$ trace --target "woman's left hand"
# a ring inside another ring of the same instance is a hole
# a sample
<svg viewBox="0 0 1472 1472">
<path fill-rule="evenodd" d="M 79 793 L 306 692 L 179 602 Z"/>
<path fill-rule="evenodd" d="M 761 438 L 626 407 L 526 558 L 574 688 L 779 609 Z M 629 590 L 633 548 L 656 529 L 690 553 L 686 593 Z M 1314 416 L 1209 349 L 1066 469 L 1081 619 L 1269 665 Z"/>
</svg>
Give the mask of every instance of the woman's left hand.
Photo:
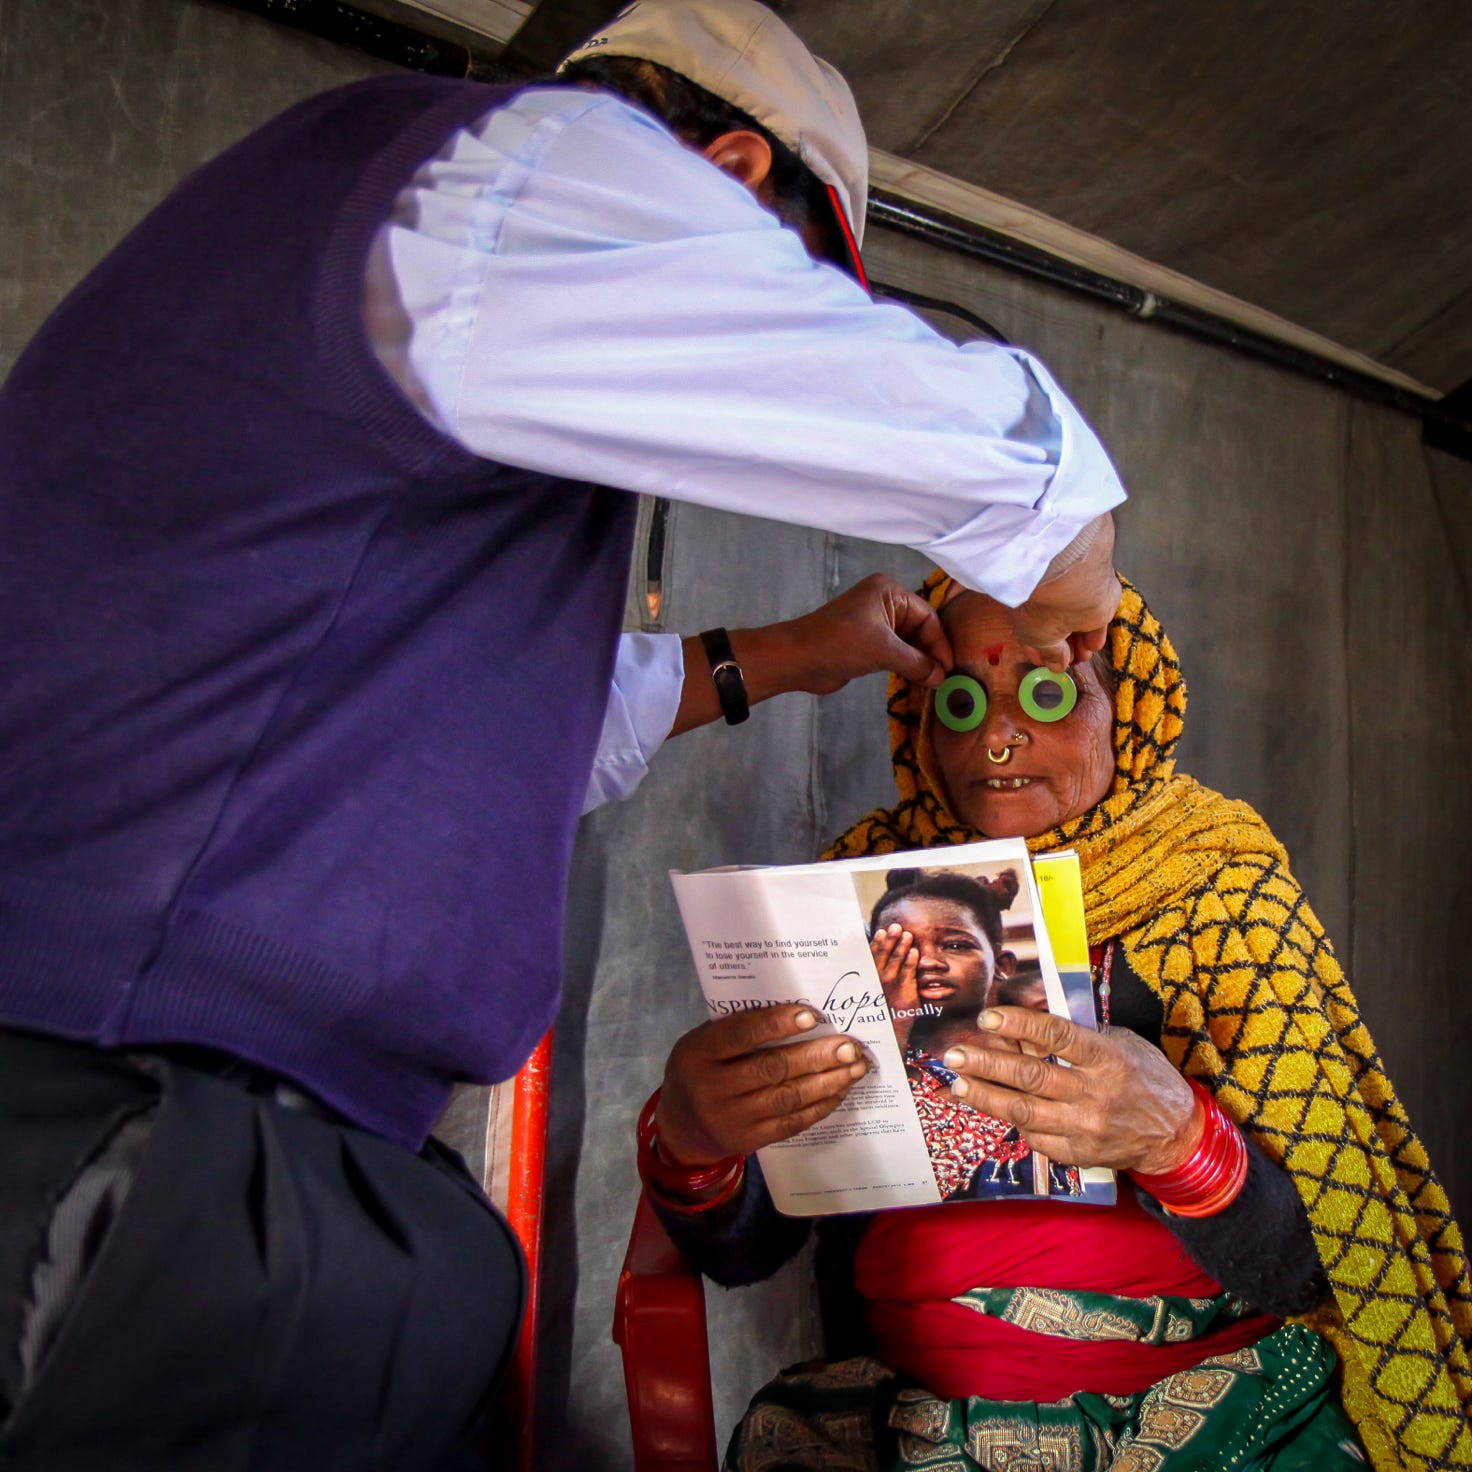
<svg viewBox="0 0 1472 1472">
<path fill-rule="evenodd" d="M 943 1062 L 959 1074 L 952 1091 L 975 1109 L 1016 1125 L 1028 1145 L 1059 1163 L 1158 1173 L 1173 1169 L 1191 1155 L 1200 1132 L 1193 1093 L 1183 1077 L 1160 1051 L 1127 1029 L 1088 1030 L 1054 1013 L 1006 1005 L 985 1010 L 978 1024 L 983 1033 L 1020 1044 L 1022 1053 L 962 1044 L 947 1050 Z M 1051 1058 L 1065 1059 L 1071 1067 L 1061 1066 Z"/>
</svg>

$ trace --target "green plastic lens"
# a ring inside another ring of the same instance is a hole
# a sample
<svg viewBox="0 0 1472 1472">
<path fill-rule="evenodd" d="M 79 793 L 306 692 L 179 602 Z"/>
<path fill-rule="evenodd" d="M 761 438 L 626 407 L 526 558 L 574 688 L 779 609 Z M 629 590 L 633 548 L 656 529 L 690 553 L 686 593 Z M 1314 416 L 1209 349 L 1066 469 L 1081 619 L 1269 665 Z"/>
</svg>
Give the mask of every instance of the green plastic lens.
<svg viewBox="0 0 1472 1472">
<path fill-rule="evenodd" d="M 974 679 L 966 675 L 956 674 L 949 677 L 937 688 L 934 698 L 936 715 L 943 725 L 955 732 L 963 733 L 975 730 L 984 720 L 987 708 L 987 697 L 984 688 Z"/>
<path fill-rule="evenodd" d="M 1054 672 L 1042 666 L 1030 671 L 1020 682 L 1018 698 L 1023 711 L 1034 720 L 1047 723 L 1061 720 L 1071 712 L 1077 702 L 1077 687 L 1068 671 Z"/>
</svg>

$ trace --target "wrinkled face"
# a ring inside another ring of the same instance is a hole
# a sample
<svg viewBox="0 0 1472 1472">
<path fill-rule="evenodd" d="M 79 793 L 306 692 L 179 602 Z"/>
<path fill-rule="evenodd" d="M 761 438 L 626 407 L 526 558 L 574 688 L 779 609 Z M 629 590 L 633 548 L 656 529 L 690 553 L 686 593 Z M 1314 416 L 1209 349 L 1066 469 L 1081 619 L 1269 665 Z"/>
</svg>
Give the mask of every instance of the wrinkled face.
<svg viewBox="0 0 1472 1472">
<path fill-rule="evenodd" d="M 1031 718 L 1018 702 L 1019 684 L 1032 668 L 1013 635 L 1010 611 L 983 595 L 965 592 L 946 605 L 941 614 L 955 653 L 955 672 L 973 677 L 987 692 L 987 712 L 982 724 L 970 732 L 958 733 L 932 718 L 931 727 L 934 749 L 954 813 L 988 837 L 1033 836 L 1088 811 L 1106 796 L 1114 778 L 1113 700 L 1089 660 L 1070 667 L 1078 692 L 1077 703 L 1069 714 L 1051 724 Z M 1003 765 L 988 760 L 988 750 L 1000 756 L 1011 742 L 1011 755 Z"/>
<path fill-rule="evenodd" d="M 889 904 L 876 919 L 880 926 L 897 923 L 912 934 L 912 946 L 919 952 L 916 979 L 917 1000 L 939 1006 L 944 1011 L 976 1011 L 987 1004 L 997 961 L 990 942 L 973 911 L 954 901 L 927 896 L 914 896 Z"/>
</svg>

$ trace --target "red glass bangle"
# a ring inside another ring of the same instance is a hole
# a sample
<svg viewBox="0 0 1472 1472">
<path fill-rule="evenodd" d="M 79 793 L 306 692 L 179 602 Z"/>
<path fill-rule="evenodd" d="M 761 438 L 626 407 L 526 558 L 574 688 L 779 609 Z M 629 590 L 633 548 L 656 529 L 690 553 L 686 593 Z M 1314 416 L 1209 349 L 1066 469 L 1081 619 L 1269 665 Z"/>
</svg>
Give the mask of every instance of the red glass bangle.
<svg viewBox="0 0 1472 1472">
<path fill-rule="evenodd" d="M 1244 1137 L 1213 1095 L 1195 1079 L 1186 1080 L 1196 1096 L 1196 1108 L 1203 1118 L 1202 1134 L 1192 1155 L 1171 1171 L 1152 1174 L 1130 1171 L 1129 1176 L 1173 1215 L 1194 1218 L 1215 1215 L 1231 1204 L 1239 1194 L 1247 1176 L 1248 1156 Z"/>
<path fill-rule="evenodd" d="M 744 1179 L 745 1158 L 733 1155 L 706 1166 L 682 1167 L 663 1160 L 658 1152 L 658 1137 L 655 1121 L 661 1090 L 656 1089 L 641 1111 L 638 1123 L 638 1171 L 644 1186 L 662 1205 L 683 1212 L 703 1212 L 724 1204 L 734 1198 Z M 714 1196 L 702 1198 L 702 1193 L 715 1190 Z"/>
</svg>

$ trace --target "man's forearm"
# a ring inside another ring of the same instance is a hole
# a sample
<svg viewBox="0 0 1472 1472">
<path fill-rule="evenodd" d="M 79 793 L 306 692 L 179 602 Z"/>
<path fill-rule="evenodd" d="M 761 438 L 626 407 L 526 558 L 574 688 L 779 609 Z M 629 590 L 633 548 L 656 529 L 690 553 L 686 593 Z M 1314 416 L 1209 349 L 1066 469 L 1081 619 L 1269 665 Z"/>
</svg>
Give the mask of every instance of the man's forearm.
<svg viewBox="0 0 1472 1472">
<path fill-rule="evenodd" d="M 1105 645 L 1107 628 L 1118 606 L 1121 589 L 1113 567 L 1113 516 L 1107 512 L 1091 521 L 1052 561 L 1045 576 L 1026 601 L 1014 611 L 1014 626 L 1021 644 L 1040 662 L 1059 670 Z"/>
<path fill-rule="evenodd" d="M 801 617 L 756 628 L 729 631 L 732 653 L 743 671 L 748 705 L 794 690 L 823 695 L 841 689 L 851 679 L 881 671 L 895 671 L 913 680 L 938 684 L 951 665 L 951 649 L 939 619 L 926 602 L 888 576 L 875 574 Z M 672 735 L 721 718 L 722 711 L 706 653 L 700 638 L 683 640 L 685 678 Z"/>
<path fill-rule="evenodd" d="M 805 682 L 809 667 L 806 653 L 792 637 L 788 623 L 728 631 L 732 652 L 742 671 L 748 704 L 754 705 L 772 696 L 809 688 Z M 677 714 L 670 733 L 674 736 L 723 718 L 723 712 L 704 645 L 698 636 L 683 638 L 684 677 Z"/>
</svg>

